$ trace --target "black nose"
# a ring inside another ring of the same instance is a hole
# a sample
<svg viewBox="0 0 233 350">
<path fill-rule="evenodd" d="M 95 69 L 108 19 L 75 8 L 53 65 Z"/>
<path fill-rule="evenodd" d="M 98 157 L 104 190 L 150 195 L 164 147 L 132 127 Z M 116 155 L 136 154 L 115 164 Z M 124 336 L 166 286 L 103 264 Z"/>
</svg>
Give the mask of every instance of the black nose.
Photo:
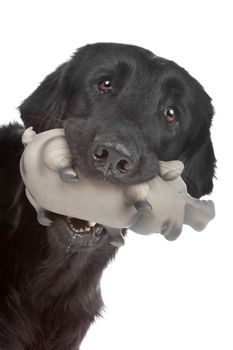
<svg viewBox="0 0 233 350">
<path fill-rule="evenodd" d="M 105 177 L 110 176 L 118 177 L 122 177 L 129 173 L 134 168 L 135 164 L 134 158 L 129 151 L 125 146 L 121 144 L 104 143 L 102 144 L 98 144 L 93 148 L 92 155 L 94 163 L 95 168 L 103 173 Z"/>
</svg>

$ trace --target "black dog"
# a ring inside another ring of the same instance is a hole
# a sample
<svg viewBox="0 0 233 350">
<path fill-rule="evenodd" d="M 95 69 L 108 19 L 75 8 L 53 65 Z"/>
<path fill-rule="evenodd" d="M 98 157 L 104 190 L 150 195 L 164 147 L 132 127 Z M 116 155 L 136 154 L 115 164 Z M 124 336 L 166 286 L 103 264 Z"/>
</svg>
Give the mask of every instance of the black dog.
<svg viewBox="0 0 233 350">
<path fill-rule="evenodd" d="M 31 96 L 24 101 L 20 107 L 21 116 L 25 127 L 32 126 L 37 133 L 51 128 L 64 127 L 74 164 L 87 176 L 102 178 L 120 185 L 138 183 L 151 179 L 158 174 L 158 159 L 165 160 L 180 159 L 185 165 L 183 176 L 190 194 L 197 198 L 212 191 L 215 165 L 215 158 L 209 131 L 213 114 L 210 97 L 206 94 L 201 85 L 183 69 L 173 62 L 156 56 L 149 51 L 136 46 L 108 43 L 91 44 L 78 50 L 72 58 L 47 77 Z M 90 223 L 80 220 L 71 219 L 58 215 L 53 215 L 54 224 L 47 229 L 37 223 L 35 211 L 26 199 L 19 171 L 19 162 L 23 149 L 21 142 L 23 127 L 16 122 L 0 128 L 0 282 L 0 348 L 6 350 L 27 350 L 31 349 L 52 350 L 78 349 L 81 342 L 94 318 L 100 314 L 102 303 L 99 283 L 103 269 L 114 256 L 117 249 L 109 244 L 108 234 L 99 224 L 86 228 Z M 74 244 L 71 238 L 71 230 L 73 234 L 78 230 Z"/>
</svg>

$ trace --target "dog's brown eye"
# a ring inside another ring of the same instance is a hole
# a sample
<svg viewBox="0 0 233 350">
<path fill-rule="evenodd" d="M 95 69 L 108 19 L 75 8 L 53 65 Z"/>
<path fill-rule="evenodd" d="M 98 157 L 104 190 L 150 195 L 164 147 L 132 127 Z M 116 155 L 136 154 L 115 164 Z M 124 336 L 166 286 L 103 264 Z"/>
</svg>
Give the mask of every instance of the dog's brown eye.
<svg viewBox="0 0 233 350">
<path fill-rule="evenodd" d="M 100 81 L 98 86 L 100 91 L 103 93 L 105 93 L 111 91 L 112 87 L 112 85 L 111 80 L 107 79 L 106 80 Z"/>
<path fill-rule="evenodd" d="M 174 108 L 170 107 L 168 107 L 165 111 L 165 119 L 167 123 L 171 123 L 176 121 L 177 118 L 176 115 Z"/>
</svg>

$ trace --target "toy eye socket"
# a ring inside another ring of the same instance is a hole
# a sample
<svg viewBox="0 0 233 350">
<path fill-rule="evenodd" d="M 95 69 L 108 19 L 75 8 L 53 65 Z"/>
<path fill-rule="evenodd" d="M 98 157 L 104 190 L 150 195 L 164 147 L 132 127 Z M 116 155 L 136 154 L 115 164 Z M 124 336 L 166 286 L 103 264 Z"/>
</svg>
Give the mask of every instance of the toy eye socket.
<svg viewBox="0 0 233 350">
<path fill-rule="evenodd" d="M 106 93 L 112 90 L 112 83 L 110 79 L 105 79 L 103 80 L 98 83 L 98 87 L 101 93 Z"/>
<path fill-rule="evenodd" d="M 176 121 L 177 119 L 176 112 L 174 108 L 173 107 L 170 107 L 166 108 L 164 115 L 165 116 L 165 120 L 167 123 L 171 123 Z"/>
</svg>

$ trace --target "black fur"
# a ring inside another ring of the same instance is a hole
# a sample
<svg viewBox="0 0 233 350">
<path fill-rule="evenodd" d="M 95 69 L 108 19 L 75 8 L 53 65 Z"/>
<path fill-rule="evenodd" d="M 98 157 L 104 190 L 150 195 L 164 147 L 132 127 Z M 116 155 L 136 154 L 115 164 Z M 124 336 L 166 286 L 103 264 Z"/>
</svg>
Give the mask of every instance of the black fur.
<svg viewBox="0 0 233 350">
<path fill-rule="evenodd" d="M 102 177 L 101 173 L 96 170 L 91 161 L 93 139 L 100 137 L 116 140 L 137 153 L 137 165 L 133 172 L 119 179 L 112 176 L 109 181 L 128 184 L 139 183 L 152 178 L 158 174 L 158 159 L 164 160 L 181 159 L 185 165 L 183 176 L 190 194 L 197 198 L 212 191 L 215 165 L 215 158 L 210 135 L 210 129 L 213 112 L 210 98 L 199 83 L 182 68 L 173 62 L 156 56 L 149 51 L 136 46 L 108 43 L 91 44 L 78 50 L 70 60 L 59 67 L 45 79 L 37 89 L 20 106 L 21 116 L 25 127 L 32 126 L 38 132 L 57 127 L 64 127 L 74 162 L 85 175 L 92 177 Z M 19 162 L 23 149 L 21 142 L 23 127 L 16 122 L 0 128 L 0 231 L 1 235 L 0 252 L 0 348 L 5 350 L 52 349 L 61 350 L 78 349 L 81 342 L 92 321 L 99 315 L 103 306 L 99 285 L 102 272 L 108 263 L 115 255 L 117 249 L 111 246 L 107 235 L 96 249 L 78 249 L 67 253 L 63 229 L 58 216 L 53 226 L 47 229 L 37 223 L 35 212 L 26 199 L 19 171 Z M 167 124 L 164 117 L 164 110 L 171 105 L 176 110 L 177 122 Z M 112 91 L 104 94 L 99 91 L 98 84 L 103 79 L 112 79 Z"/>
</svg>

